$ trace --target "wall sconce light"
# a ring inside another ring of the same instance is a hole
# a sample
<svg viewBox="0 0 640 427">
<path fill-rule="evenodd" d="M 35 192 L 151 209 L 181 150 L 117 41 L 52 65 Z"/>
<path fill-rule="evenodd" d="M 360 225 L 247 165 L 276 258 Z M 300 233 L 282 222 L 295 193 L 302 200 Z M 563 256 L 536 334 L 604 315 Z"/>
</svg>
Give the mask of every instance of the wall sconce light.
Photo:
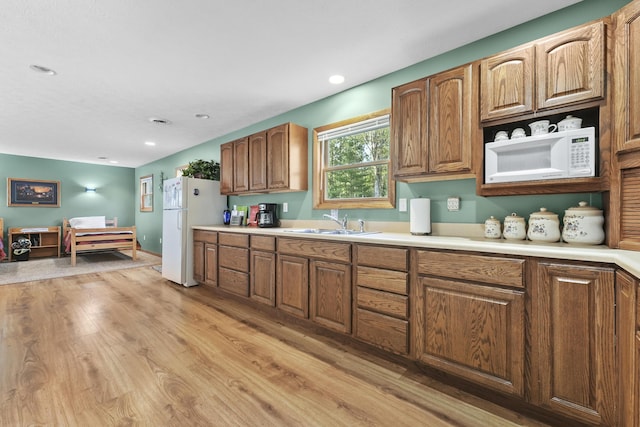
<svg viewBox="0 0 640 427">
<path fill-rule="evenodd" d="M 85 187 L 85 192 L 96 192 L 96 188 L 94 187 Z"/>
</svg>

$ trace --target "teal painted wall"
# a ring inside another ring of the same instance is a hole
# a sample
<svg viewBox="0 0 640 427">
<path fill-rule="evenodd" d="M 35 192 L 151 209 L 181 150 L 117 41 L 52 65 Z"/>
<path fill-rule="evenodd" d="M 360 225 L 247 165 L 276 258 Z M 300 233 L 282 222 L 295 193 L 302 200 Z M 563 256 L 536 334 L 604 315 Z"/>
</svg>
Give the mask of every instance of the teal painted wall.
<svg viewBox="0 0 640 427">
<path fill-rule="evenodd" d="M 134 203 L 132 188 L 135 172 L 133 168 L 116 167 L 11 155 L 0 154 L 0 178 L 5 183 L 0 186 L 0 217 L 4 217 L 5 231 L 8 227 L 61 226 L 64 217 L 104 215 L 110 218 L 117 217 L 119 225 L 130 226 L 135 224 Z M 60 207 L 7 207 L 7 178 L 18 178 L 60 181 Z M 88 193 L 84 190 L 86 186 L 94 186 L 98 190 L 94 193 Z"/>
<path fill-rule="evenodd" d="M 220 160 L 219 148 L 220 144 L 290 121 L 306 127 L 310 130 L 309 143 L 309 165 L 312 165 L 312 141 L 311 130 L 316 127 L 390 107 L 392 88 L 399 85 L 469 62 L 482 58 L 547 35 L 608 15 L 627 4 L 629 0 L 586 0 L 575 5 L 462 47 L 356 87 L 209 141 L 193 148 L 136 169 L 136 178 L 153 172 L 157 177 L 160 172 L 173 175 L 175 168 L 197 158 Z M 550 195 L 538 196 L 481 197 L 475 194 L 475 179 L 410 184 L 397 183 L 396 198 L 428 197 L 432 199 L 432 222 L 481 223 L 491 215 L 502 218 L 514 211 L 524 217 L 544 206 L 557 214 L 585 199 L 593 206 L 602 207 L 602 198 L 600 193 Z M 289 203 L 289 212 L 281 215 L 285 219 L 320 219 L 327 210 L 312 210 L 312 192 L 303 192 L 230 197 L 230 204 L 250 205 L 262 202 Z M 392 209 L 344 210 L 352 219 L 359 218 L 376 221 L 409 221 L 408 213 Z M 161 235 L 156 232 L 161 224 L 160 203 L 157 199 L 154 214 L 136 213 L 136 222 L 148 224 L 155 245 Z M 450 196 L 461 196 L 461 211 L 448 213 L 445 200 Z M 309 177 L 309 188 L 313 178 L 310 166 Z M 212 216 L 220 215 L 220 212 L 212 212 Z"/>
</svg>

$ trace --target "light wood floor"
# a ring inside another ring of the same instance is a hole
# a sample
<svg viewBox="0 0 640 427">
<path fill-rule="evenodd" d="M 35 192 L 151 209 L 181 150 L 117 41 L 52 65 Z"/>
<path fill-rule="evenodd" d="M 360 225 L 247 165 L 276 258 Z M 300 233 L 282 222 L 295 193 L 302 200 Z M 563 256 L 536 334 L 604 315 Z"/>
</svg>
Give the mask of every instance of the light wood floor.
<svg viewBox="0 0 640 427">
<path fill-rule="evenodd" d="M 414 374 L 408 375 L 404 367 L 366 354 L 323 336 L 307 333 L 304 328 L 285 326 L 231 301 L 212 296 L 209 290 L 201 287 L 185 289 L 162 279 L 152 268 L 140 268 L 20 284 L 0 286 L 0 426 L 50 425 L 55 426 L 374 426 L 542 426 L 542 424 Z"/>
</svg>

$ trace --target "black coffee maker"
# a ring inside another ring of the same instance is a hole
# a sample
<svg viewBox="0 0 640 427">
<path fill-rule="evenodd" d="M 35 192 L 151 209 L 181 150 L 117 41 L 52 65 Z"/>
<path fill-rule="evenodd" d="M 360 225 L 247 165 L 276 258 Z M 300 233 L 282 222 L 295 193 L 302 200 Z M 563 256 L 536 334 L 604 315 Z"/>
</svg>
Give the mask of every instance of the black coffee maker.
<svg viewBox="0 0 640 427">
<path fill-rule="evenodd" d="M 258 203 L 257 223 L 260 228 L 279 227 L 280 222 L 277 216 L 277 204 L 269 203 Z"/>
</svg>

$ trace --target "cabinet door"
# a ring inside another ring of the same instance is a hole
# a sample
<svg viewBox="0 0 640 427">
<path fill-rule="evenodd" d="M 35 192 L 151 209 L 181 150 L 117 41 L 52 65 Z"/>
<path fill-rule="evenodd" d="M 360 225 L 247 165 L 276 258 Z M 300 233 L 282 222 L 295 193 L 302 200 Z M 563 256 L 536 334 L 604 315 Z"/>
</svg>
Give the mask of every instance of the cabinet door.
<svg viewBox="0 0 640 427">
<path fill-rule="evenodd" d="M 535 49 L 532 44 L 524 47 L 513 49 L 482 60 L 480 66 L 480 90 L 481 120 L 483 121 L 512 116 L 518 114 L 533 112 L 534 74 Z"/>
<path fill-rule="evenodd" d="M 640 149 L 640 102 L 640 3 L 635 0 L 613 15 L 615 22 L 613 79 L 614 115 L 615 125 L 616 151 L 631 149 Z"/>
<path fill-rule="evenodd" d="M 267 141 L 266 132 L 261 132 L 250 136 L 248 140 L 249 148 L 249 163 L 250 167 L 249 172 L 249 189 L 252 191 L 265 190 L 267 187 Z"/>
<path fill-rule="evenodd" d="M 427 147 L 427 80 L 423 79 L 394 88 L 392 94 L 391 144 L 394 176 L 398 177 L 424 174 L 428 170 Z"/>
<path fill-rule="evenodd" d="M 276 269 L 275 258 L 275 254 L 270 252 L 255 251 L 251 250 L 251 274 L 250 297 L 255 300 L 271 306 L 275 306 L 275 275 Z"/>
<path fill-rule="evenodd" d="M 193 263 L 193 277 L 196 282 L 200 283 L 204 283 L 205 279 L 205 243 L 202 241 L 196 241 L 194 240 L 193 244 L 194 248 Z"/>
<path fill-rule="evenodd" d="M 605 33 L 603 21 L 593 24 L 566 31 L 554 36 L 546 38 L 536 44 L 537 100 L 537 109 L 550 108 L 577 102 L 600 98 L 604 97 L 605 51 Z"/>
<path fill-rule="evenodd" d="M 637 392 L 639 383 L 637 369 L 638 364 L 636 342 L 639 337 L 636 336 L 637 324 L 637 295 L 638 281 L 630 275 L 623 271 L 617 271 L 616 276 L 616 319 L 618 343 L 618 363 L 620 375 L 620 382 L 618 391 L 620 414 L 619 426 L 639 427 L 640 413 L 637 404 L 638 399 Z"/>
<path fill-rule="evenodd" d="M 347 333 L 351 332 L 351 265 L 314 260 L 310 263 L 310 318 L 315 322 L 337 331 Z"/>
<path fill-rule="evenodd" d="M 532 313 L 531 335 L 532 341 L 532 399 L 534 403 L 575 419 L 599 425 L 617 425 L 615 413 L 615 389 L 618 385 L 615 374 L 614 271 L 609 269 L 540 262 L 534 265 L 534 276 L 531 301 Z"/>
<path fill-rule="evenodd" d="M 205 258 L 204 283 L 209 286 L 216 287 L 217 285 L 218 268 L 217 245 L 208 243 L 205 244 L 204 253 Z"/>
<path fill-rule="evenodd" d="M 249 183 L 248 144 L 248 138 L 244 138 L 233 142 L 233 188 L 235 193 L 240 192 L 244 192 L 249 190 Z"/>
<path fill-rule="evenodd" d="M 276 306 L 280 309 L 294 315 L 304 318 L 308 318 L 309 314 L 309 268 L 308 259 L 304 258 L 286 255 L 278 255 L 278 263 L 276 289 Z"/>
<path fill-rule="evenodd" d="M 428 145 L 429 172 L 434 173 L 471 171 L 472 152 L 471 148 L 472 140 L 472 102 L 473 98 L 472 71 L 472 64 L 435 75 L 429 79 L 429 122 Z"/>
<path fill-rule="evenodd" d="M 426 364 L 485 386 L 513 395 L 524 396 L 524 364 L 525 346 L 524 323 L 524 292 L 421 276 L 417 290 L 415 340 L 416 357 Z"/>
<path fill-rule="evenodd" d="M 233 159 L 233 142 L 221 144 L 220 149 L 220 155 L 221 159 L 220 164 L 220 192 L 225 195 L 233 193 L 234 166 Z"/>
<path fill-rule="evenodd" d="M 268 184 L 268 189 L 284 189 L 289 188 L 289 141 L 288 124 L 283 125 L 267 130 L 267 162 L 268 166 L 267 170 Z"/>
</svg>

